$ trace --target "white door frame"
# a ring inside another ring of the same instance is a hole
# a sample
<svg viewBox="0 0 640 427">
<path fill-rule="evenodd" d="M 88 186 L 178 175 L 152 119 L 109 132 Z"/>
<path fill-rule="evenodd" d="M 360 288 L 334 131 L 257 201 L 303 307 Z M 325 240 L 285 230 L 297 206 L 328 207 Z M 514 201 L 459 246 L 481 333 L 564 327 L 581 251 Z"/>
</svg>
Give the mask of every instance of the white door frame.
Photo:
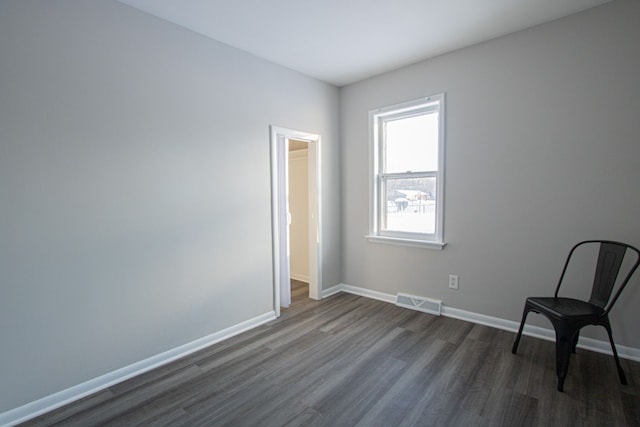
<svg viewBox="0 0 640 427">
<path fill-rule="evenodd" d="M 321 299 L 321 268 L 322 264 L 321 237 L 321 179 L 320 175 L 321 167 L 320 145 L 321 139 L 319 135 L 275 126 L 270 126 L 272 202 L 273 261 L 274 277 L 273 283 L 274 295 L 273 303 L 276 316 L 280 316 L 281 286 L 289 286 L 288 255 L 287 247 L 289 242 L 286 201 L 288 190 L 288 173 L 287 166 L 288 144 L 289 139 L 301 140 L 308 143 L 309 211 L 309 297 L 317 300 Z"/>
</svg>

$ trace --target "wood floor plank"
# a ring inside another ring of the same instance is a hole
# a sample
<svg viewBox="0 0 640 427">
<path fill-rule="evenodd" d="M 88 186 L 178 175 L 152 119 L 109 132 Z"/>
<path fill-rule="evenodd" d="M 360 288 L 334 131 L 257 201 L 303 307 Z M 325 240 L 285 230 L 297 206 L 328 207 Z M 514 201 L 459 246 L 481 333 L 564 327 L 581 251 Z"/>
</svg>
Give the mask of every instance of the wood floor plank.
<svg viewBox="0 0 640 427">
<path fill-rule="evenodd" d="M 292 281 L 292 305 L 278 319 L 24 423 L 28 426 L 150 425 L 155 426 L 409 426 L 499 426 L 640 425 L 640 363 L 622 360 L 630 385 L 620 385 L 612 357 L 579 349 L 572 357 L 564 393 L 556 392 L 554 343 L 523 336 L 517 356 L 510 353 L 515 334 L 450 318 L 412 311 L 390 304 L 349 294 L 337 294 L 318 302 L 308 298 L 308 284 Z"/>
<path fill-rule="evenodd" d="M 75 402 L 71 405 L 67 405 L 52 411 L 44 415 L 27 422 L 27 424 L 34 427 L 55 425 L 69 419 L 72 416 L 77 413 L 87 410 L 92 410 L 94 409 L 104 402 L 110 401 L 114 396 L 110 389 L 106 389 L 86 397 Z"/>
</svg>

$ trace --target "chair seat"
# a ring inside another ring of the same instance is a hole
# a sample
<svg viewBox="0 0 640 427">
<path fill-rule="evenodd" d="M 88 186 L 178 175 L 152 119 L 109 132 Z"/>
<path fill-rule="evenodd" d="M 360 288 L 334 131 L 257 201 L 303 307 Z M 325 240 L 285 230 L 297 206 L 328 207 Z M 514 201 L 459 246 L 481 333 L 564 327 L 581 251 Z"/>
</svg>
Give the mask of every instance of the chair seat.
<svg viewBox="0 0 640 427">
<path fill-rule="evenodd" d="M 585 317 L 599 317 L 603 315 L 605 311 L 604 309 L 595 305 L 579 300 L 570 298 L 538 297 L 527 298 L 527 303 L 535 309 L 537 308 L 560 319 L 570 317 L 574 318 Z"/>
</svg>

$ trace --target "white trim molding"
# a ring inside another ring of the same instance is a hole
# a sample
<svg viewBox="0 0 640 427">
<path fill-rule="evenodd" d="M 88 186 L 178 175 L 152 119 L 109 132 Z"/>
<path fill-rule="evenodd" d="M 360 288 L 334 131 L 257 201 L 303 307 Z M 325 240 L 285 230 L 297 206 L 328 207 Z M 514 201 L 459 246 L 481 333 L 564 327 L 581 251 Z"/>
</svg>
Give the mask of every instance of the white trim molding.
<svg viewBox="0 0 640 427">
<path fill-rule="evenodd" d="M 323 299 L 341 292 L 344 292 L 361 296 L 386 302 L 395 304 L 396 300 L 395 296 L 380 292 L 364 288 L 347 285 L 341 283 L 325 290 L 322 292 Z"/>
<path fill-rule="evenodd" d="M 516 333 L 519 328 L 519 322 L 467 311 L 447 306 L 443 302 L 441 315 Z M 323 297 L 327 297 L 341 292 L 345 292 L 396 304 L 396 296 L 389 294 L 344 284 L 340 284 L 323 291 Z M 609 342 L 581 336 L 578 343 L 578 347 L 583 349 L 605 354 L 612 355 L 611 347 Z M 538 338 L 549 341 L 555 342 L 555 332 L 551 329 L 539 327 L 526 324 L 522 334 L 532 337 Z M 640 362 L 640 349 L 616 344 L 619 357 L 638 362 Z"/>
<path fill-rule="evenodd" d="M 275 312 L 271 311 L 233 326 L 148 358 L 87 381 L 0 414 L 0 426 L 13 426 L 26 421 L 102 390 L 186 356 L 207 347 L 269 322 L 276 319 Z"/>
<path fill-rule="evenodd" d="M 310 278 L 308 275 L 298 274 L 292 271 L 290 275 L 291 279 L 306 283 L 308 284 L 310 279 Z"/>
<path fill-rule="evenodd" d="M 344 291 L 344 286 L 347 286 L 342 284 L 339 284 L 322 291 L 322 299 L 326 298 Z"/>
<path fill-rule="evenodd" d="M 396 296 L 368 289 L 356 287 L 342 284 L 342 290 L 345 292 L 370 298 L 390 303 L 395 304 L 396 300 Z"/>
<path fill-rule="evenodd" d="M 435 241 L 429 241 L 403 238 L 383 236 L 375 235 L 366 235 L 365 237 L 369 242 L 403 246 L 408 246 L 415 247 L 438 250 L 442 250 L 446 244 L 445 242 Z"/>
</svg>

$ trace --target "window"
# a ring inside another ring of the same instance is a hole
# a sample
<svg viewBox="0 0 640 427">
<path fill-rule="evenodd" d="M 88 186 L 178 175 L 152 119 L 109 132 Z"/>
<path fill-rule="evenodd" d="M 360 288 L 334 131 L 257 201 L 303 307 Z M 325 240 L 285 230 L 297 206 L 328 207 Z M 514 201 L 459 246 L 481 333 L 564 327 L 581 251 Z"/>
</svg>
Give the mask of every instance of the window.
<svg viewBox="0 0 640 427">
<path fill-rule="evenodd" d="M 443 238 L 444 114 L 444 95 L 441 94 L 370 111 L 372 175 L 371 220 L 369 240 L 374 241 L 422 246 L 440 249 L 444 246 Z"/>
</svg>

